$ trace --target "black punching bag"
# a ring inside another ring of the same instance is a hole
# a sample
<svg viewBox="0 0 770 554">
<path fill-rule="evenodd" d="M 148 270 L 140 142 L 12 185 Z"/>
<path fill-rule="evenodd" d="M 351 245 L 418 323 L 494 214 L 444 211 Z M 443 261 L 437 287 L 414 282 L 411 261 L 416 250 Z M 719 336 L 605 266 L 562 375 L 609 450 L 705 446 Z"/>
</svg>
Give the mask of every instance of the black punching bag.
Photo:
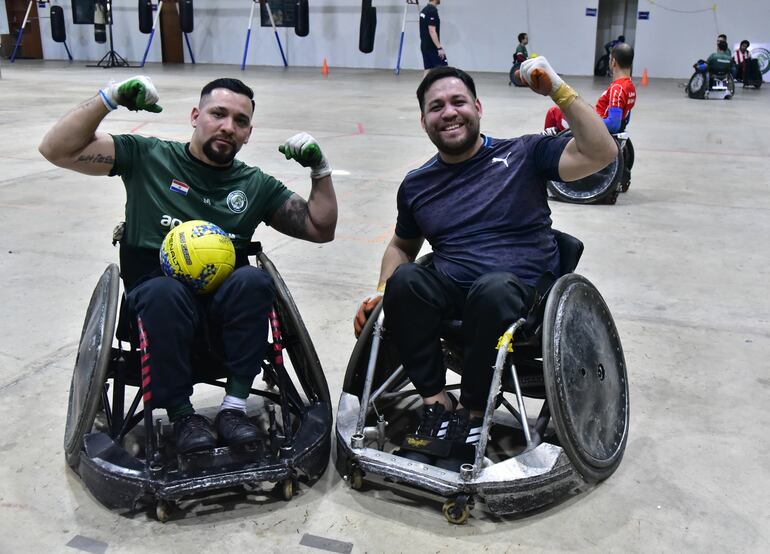
<svg viewBox="0 0 770 554">
<path fill-rule="evenodd" d="M 179 6 L 181 30 L 184 33 L 192 33 L 194 29 L 193 8 L 193 0 L 179 0 Z"/>
<path fill-rule="evenodd" d="M 63 7 L 59 6 L 51 6 L 50 12 L 52 39 L 58 43 L 62 43 L 66 41 L 66 36 Z"/>
<path fill-rule="evenodd" d="M 359 50 L 364 53 L 369 53 L 373 52 L 377 19 L 376 16 L 376 8 L 371 6 L 373 0 L 363 0 L 360 26 L 359 45 Z"/>
<path fill-rule="evenodd" d="M 295 4 L 295 33 L 297 36 L 304 37 L 309 34 L 309 9 L 308 0 L 298 0 Z"/>
<path fill-rule="evenodd" d="M 146 34 L 151 33 L 153 21 L 152 0 L 139 0 L 138 5 L 139 27 L 141 33 Z"/>
<path fill-rule="evenodd" d="M 94 34 L 95 42 L 101 44 L 106 43 L 107 39 L 106 30 L 107 16 L 106 11 L 106 7 L 101 0 L 96 0 L 94 7 Z"/>
</svg>

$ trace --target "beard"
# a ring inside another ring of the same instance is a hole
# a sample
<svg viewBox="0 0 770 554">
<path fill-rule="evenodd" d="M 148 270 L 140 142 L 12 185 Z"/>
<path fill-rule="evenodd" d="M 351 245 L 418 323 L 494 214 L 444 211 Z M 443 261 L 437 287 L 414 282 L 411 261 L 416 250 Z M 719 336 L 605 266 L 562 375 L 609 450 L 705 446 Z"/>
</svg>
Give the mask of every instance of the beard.
<svg viewBox="0 0 770 554">
<path fill-rule="evenodd" d="M 221 165 L 226 165 L 232 162 L 237 152 L 236 145 L 231 143 L 225 146 L 218 142 L 216 148 L 214 145 L 218 139 L 216 137 L 212 137 L 205 142 L 202 147 L 203 152 L 209 160 Z"/>
<path fill-rule="evenodd" d="M 455 138 L 451 140 L 445 140 L 442 136 L 441 131 L 434 129 L 425 129 L 431 142 L 438 148 L 439 152 L 454 156 L 460 155 L 472 149 L 476 143 L 480 132 L 480 119 L 466 120 L 462 128 L 465 132 L 463 136 Z"/>
</svg>

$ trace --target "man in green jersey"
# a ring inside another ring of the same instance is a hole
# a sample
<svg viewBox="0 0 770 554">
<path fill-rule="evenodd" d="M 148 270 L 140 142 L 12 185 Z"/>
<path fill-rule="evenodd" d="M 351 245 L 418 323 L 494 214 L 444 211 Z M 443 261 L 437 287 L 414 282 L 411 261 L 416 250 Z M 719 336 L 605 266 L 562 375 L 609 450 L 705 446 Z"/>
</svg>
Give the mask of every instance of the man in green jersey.
<svg viewBox="0 0 770 554">
<path fill-rule="evenodd" d="M 713 74 L 725 74 L 731 71 L 732 59 L 726 40 L 720 40 L 717 41 L 717 51 L 711 54 L 706 61 L 709 72 Z"/>
<path fill-rule="evenodd" d="M 103 118 L 121 105 L 136 111 L 161 112 L 156 88 L 147 76 L 139 76 L 109 85 L 65 115 L 49 131 L 38 148 L 45 158 L 59 166 L 89 175 L 120 175 L 127 192 L 125 229 L 121 242 L 121 270 L 129 309 L 151 344 L 151 407 L 166 409 L 173 424 L 177 450 L 181 453 L 210 450 L 219 443 L 232 446 L 256 442 L 263 434 L 246 416 L 246 400 L 265 353 L 267 341 L 267 317 L 275 295 L 274 284 L 265 272 L 248 264 L 243 248 L 247 245 L 260 221 L 285 234 L 313 242 L 332 241 L 337 223 L 337 204 L 331 176 L 332 170 L 315 139 L 305 132 L 293 136 L 280 147 L 284 155 L 311 169 L 311 190 L 307 200 L 288 190 L 280 181 L 234 158 L 250 137 L 254 103 L 252 90 L 238 79 L 216 79 L 203 88 L 198 106 L 192 108 L 190 120 L 193 130 L 189 144 L 133 135 L 112 135 L 96 131 Z M 191 219 L 207 220 L 223 228 L 233 238 L 237 258 L 236 269 L 212 295 L 199 297 L 187 285 L 160 273 L 158 250 L 164 237 L 173 226 Z M 190 401 L 193 389 L 190 351 L 204 324 L 222 349 L 228 374 L 226 394 L 215 423 L 196 413 Z"/>
</svg>

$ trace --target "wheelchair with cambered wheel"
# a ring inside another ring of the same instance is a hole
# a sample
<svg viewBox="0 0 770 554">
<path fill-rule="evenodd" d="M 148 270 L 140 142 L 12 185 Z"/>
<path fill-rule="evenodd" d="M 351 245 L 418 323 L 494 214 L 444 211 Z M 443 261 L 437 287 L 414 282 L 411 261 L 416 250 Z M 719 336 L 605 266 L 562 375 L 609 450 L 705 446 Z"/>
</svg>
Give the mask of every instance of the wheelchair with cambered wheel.
<svg viewBox="0 0 770 554">
<path fill-rule="evenodd" d="M 268 438 L 246 448 L 220 447 L 208 452 L 181 455 L 175 452 L 170 426 L 166 419 L 154 416 L 151 404 L 145 406 L 148 391 L 140 370 L 142 352 L 124 300 L 121 302 L 119 268 L 111 263 L 98 280 L 86 313 L 70 388 L 64 443 L 66 462 L 80 477 L 90 492 L 108 508 L 128 510 L 153 506 L 158 520 L 165 521 L 177 501 L 214 491 L 241 487 L 247 490 L 269 489 L 285 500 L 291 500 L 300 479 L 311 483 L 325 472 L 329 457 L 332 416 L 328 387 L 314 346 L 285 282 L 259 243 L 251 243 L 246 252 L 272 279 L 277 291 L 271 315 L 270 344 L 261 363 L 262 371 L 251 391 L 258 414 L 252 419 L 265 430 Z M 191 355 L 195 382 L 223 388 L 225 374 L 221 358 L 209 344 L 199 344 Z"/>
<path fill-rule="evenodd" d="M 587 279 L 573 272 L 584 248 L 580 241 L 569 235 L 555 231 L 561 259 L 561 275 L 542 293 L 526 315 L 502 331 L 479 444 L 473 464 L 463 464 L 458 473 L 395 455 L 393 451 L 399 447 L 422 402 L 405 373 L 389 335 L 387 318 L 380 303 L 370 316 L 352 352 L 346 372 L 336 418 L 336 468 L 353 489 L 363 489 L 367 483 L 420 492 L 443 501 L 442 513 L 450 524 L 465 524 L 475 503 L 482 501 L 490 513 L 498 515 L 526 512 L 546 506 L 611 476 L 620 464 L 628 437 L 629 407 L 627 372 L 620 339 L 609 309 L 599 292 Z M 441 344 L 446 368 L 461 375 L 463 367 L 463 345 L 459 321 L 442 322 Z M 416 263 L 428 263 L 430 254 Z"/>
</svg>

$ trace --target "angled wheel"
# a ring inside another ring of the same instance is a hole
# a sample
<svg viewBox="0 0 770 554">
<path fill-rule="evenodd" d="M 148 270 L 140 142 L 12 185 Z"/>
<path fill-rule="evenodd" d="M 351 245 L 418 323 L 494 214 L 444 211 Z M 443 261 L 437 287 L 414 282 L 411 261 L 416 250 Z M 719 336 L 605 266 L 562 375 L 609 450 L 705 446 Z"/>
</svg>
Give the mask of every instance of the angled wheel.
<svg viewBox="0 0 770 554">
<path fill-rule="evenodd" d="M 735 82 L 733 76 L 730 74 L 728 74 L 726 79 L 726 83 L 730 96 L 728 97 L 730 97 L 734 96 L 735 92 Z"/>
<path fill-rule="evenodd" d="M 630 187 L 631 179 L 631 172 L 635 159 L 635 154 L 633 145 L 630 139 L 627 139 L 624 146 L 624 158 L 623 179 L 622 177 L 620 192 L 627 192 Z"/>
<path fill-rule="evenodd" d="M 697 71 L 691 76 L 686 89 L 689 97 L 695 99 L 702 99 L 705 97 L 705 93 L 708 87 L 708 77 L 704 72 Z"/>
<path fill-rule="evenodd" d="M 593 174 L 578 180 L 569 182 L 549 181 L 547 185 L 549 190 L 556 198 L 565 202 L 584 204 L 599 203 L 616 190 L 623 175 L 624 160 L 622 151 L 617 140 L 615 139 L 618 150 L 618 155 L 608 166 Z"/>
<path fill-rule="evenodd" d="M 119 271 L 116 264 L 110 264 L 99 279 L 90 301 L 83 326 L 69 393 L 68 409 L 65 429 L 64 448 L 66 461 L 72 468 L 77 468 L 85 434 L 91 431 L 100 403 L 109 364 L 117 314 L 119 291 Z"/>
<path fill-rule="evenodd" d="M 307 397 L 311 401 L 325 402 L 329 407 L 329 415 L 331 419 L 330 392 L 319 359 L 306 327 L 300 315 L 293 298 L 284 281 L 272 262 L 264 253 L 260 251 L 258 258 L 261 265 L 274 281 L 277 293 L 276 302 L 283 329 L 282 330 L 284 342 L 289 358 Z"/>
<path fill-rule="evenodd" d="M 627 374 L 621 343 L 612 317 L 603 299 L 595 287 L 584 277 L 573 273 L 563 276 L 554 284 L 546 304 L 543 325 L 543 366 L 547 400 L 559 441 L 576 469 L 588 483 L 594 483 L 606 479 L 616 470 L 622 458 L 628 437 L 629 419 L 629 403 Z"/>
</svg>

